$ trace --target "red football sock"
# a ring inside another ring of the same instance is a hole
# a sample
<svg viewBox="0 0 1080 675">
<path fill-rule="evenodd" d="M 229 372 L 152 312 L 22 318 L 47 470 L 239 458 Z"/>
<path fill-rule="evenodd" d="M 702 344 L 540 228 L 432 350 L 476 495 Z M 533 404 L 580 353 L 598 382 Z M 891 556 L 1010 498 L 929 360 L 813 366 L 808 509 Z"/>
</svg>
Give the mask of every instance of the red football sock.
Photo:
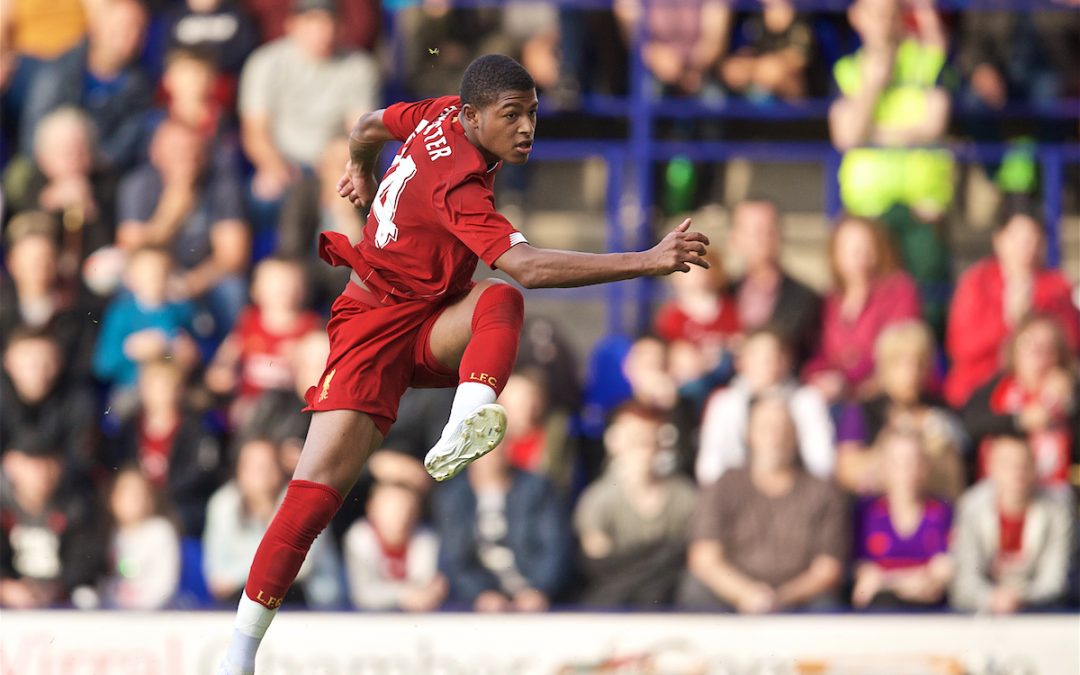
<svg viewBox="0 0 1080 675">
<path fill-rule="evenodd" d="M 520 290 L 508 284 L 496 284 L 483 292 L 476 304 L 472 320 L 472 336 L 463 354 L 459 369 L 460 383 L 475 382 L 487 384 L 500 394 L 515 364 L 524 316 L 524 300 Z"/>
<path fill-rule="evenodd" d="M 276 609 L 293 582 L 314 540 L 327 525 L 342 503 L 342 496 L 330 486 L 303 480 L 291 480 L 284 499 L 257 549 L 245 588 L 246 596 L 269 609 Z"/>
</svg>

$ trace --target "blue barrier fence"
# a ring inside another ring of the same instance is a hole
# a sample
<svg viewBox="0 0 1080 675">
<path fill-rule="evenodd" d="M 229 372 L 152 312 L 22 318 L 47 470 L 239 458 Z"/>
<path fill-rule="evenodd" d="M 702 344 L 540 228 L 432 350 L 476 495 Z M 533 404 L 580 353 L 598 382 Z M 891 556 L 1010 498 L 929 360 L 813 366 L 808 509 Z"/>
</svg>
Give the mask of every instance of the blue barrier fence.
<svg viewBox="0 0 1080 675">
<path fill-rule="evenodd" d="M 837 173 L 841 156 L 828 141 L 792 142 L 750 141 L 675 141 L 658 139 L 654 131 L 659 120 L 759 120 L 763 122 L 824 119 L 832 100 L 814 99 L 792 103 L 779 102 L 764 106 L 740 99 L 666 99 L 655 94 L 652 76 L 643 63 L 641 46 L 647 38 L 645 21 L 637 21 L 629 50 L 628 97 L 585 95 L 579 113 L 628 120 L 628 137 L 610 140 L 539 140 L 532 155 L 533 161 L 574 161 L 600 157 L 608 167 L 605 206 L 607 251 L 645 249 L 654 243 L 652 215 L 656 204 L 654 192 L 654 163 L 684 157 L 696 162 L 724 162 L 734 158 L 773 162 L 818 162 L 824 166 L 823 194 L 826 216 L 835 217 L 841 210 Z M 1033 149 L 1040 168 L 1048 244 L 1047 261 L 1055 267 L 1061 263 L 1061 224 L 1066 165 L 1080 163 L 1080 147 L 1073 144 L 1039 144 Z M 609 285 L 601 291 L 608 307 L 607 326 L 611 332 L 624 332 L 632 326 L 641 329 L 647 325 L 655 292 L 651 279 Z M 936 0 L 940 11 L 1043 10 L 1076 11 L 1058 0 Z M 1070 99 L 1043 106 L 1017 102 L 992 113 L 995 117 L 1062 121 L 1080 119 L 1080 100 Z M 956 143 L 946 146 L 960 162 L 988 162 L 1000 160 L 1009 147 L 1003 144 Z M 831 13 L 845 12 L 851 0 L 794 0 L 800 10 Z M 609 10 L 613 0 L 556 0 L 546 3 L 573 10 Z M 386 14 L 393 52 L 401 57 L 406 46 L 394 10 Z M 496 0 L 452 0 L 455 8 L 491 8 L 503 5 Z M 734 9 L 755 10 L 761 7 L 759 0 L 726 0 Z M 987 116 L 986 109 L 954 107 L 954 115 L 965 117 Z M 580 297 L 598 297 L 598 290 L 578 289 Z M 558 115 L 560 111 L 547 111 L 541 101 L 541 117 Z M 626 196 L 635 202 L 627 223 Z M 403 91 L 401 73 L 390 89 Z M 627 304 L 632 305 L 634 320 L 628 324 Z M 416 3 L 396 2 L 397 9 Z"/>
</svg>

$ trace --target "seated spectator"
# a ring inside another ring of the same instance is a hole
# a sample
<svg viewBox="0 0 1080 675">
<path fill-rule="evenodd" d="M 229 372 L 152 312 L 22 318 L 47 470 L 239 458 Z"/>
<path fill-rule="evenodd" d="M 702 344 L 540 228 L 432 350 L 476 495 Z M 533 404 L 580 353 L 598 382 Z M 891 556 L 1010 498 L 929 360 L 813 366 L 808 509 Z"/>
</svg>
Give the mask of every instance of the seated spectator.
<svg viewBox="0 0 1080 675">
<path fill-rule="evenodd" d="M 650 608 L 671 603 L 685 562 L 685 552 L 688 539 L 688 522 L 694 508 L 695 490 L 693 484 L 684 477 L 664 472 L 658 465 L 663 417 L 632 402 L 616 410 L 603 437 L 610 461 L 605 472 L 584 491 L 575 512 L 574 522 L 585 558 L 585 572 L 588 579 L 584 599 L 587 604 L 610 607 L 627 606 Z"/>
<path fill-rule="evenodd" d="M 553 485 L 542 477 L 514 469 L 509 465 L 505 447 L 500 445 L 483 458 L 469 465 L 466 475 L 441 485 L 434 495 L 434 507 L 441 546 L 441 568 L 449 581 L 451 601 L 466 604 L 478 612 L 545 611 L 568 582 L 572 537 L 567 519 Z"/>
<path fill-rule="evenodd" d="M 929 469 L 921 435 L 916 432 L 888 429 L 881 440 L 884 469 L 883 496 L 863 500 L 856 509 L 855 580 L 851 603 L 857 608 L 931 607 L 942 604 L 953 573 L 953 562 L 947 554 L 953 511 L 947 502 L 928 496 L 927 483 Z"/>
<path fill-rule="evenodd" d="M 195 50 L 207 54 L 216 70 L 225 75 L 225 80 L 219 85 L 233 90 L 245 60 L 259 42 L 256 26 L 234 0 L 187 0 L 183 4 L 171 7 L 166 17 L 167 49 Z"/>
<path fill-rule="evenodd" d="M 629 385 L 632 399 L 646 407 L 669 412 L 675 405 L 677 400 L 677 384 L 669 369 L 669 349 L 665 342 L 652 336 L 645 336 L 634 341 L 626 354 L 622 364 L 622 373 Z"/>
<path fill-rule="evenodd" d="M 694 265 L 686 274 L 676 274 L 669 277 L 674 296 L 661 306 L 654 321 L 654 330 L 657 336 L 670 345 L 681 342 L 687 343 L 701 352 L 707 369 L 711 369 L 720 364 L 725 351 L 730 350 L 740 331 L 737 308 L 727 290 L 722 266 L 718 260 L 711 258 L 709 270 Z"/>
<path fill-rule="evenodd" d="M 435 610 L 447 596 L 447 580 L 438 571 L 438 539 L 434 532 L 418 523 L 421 513 L 421 495 L 410 485 L 390 483 L 376 483 L 367 501 L 367 517 L 356 521 L 343 539 L 344 556 L 351 598 L 354 606 L 359 609 L 376 611 L 397 610 L 424 612 Z"/>
<path fill-rule="evenodd" d="M 633 36 L 639 20 L 647 26 L 647 41 L 641 46 L 643 62 L 653 76 L 665 89 L 681 95 L 693 96 L 699 94 L 721 58 L 727 51 L 731 23 L 732 11 L 725 2 L 717 0 L 692 0 L 688 2 L 643 2 L 639 0 L 627 0 L 614 4 L 615 13 L 629 44 L 633 42 Z"/>
<path fill-rule="evenodd" d="M 712 484 L 728 470 L 745 466 L 748 458 L 747 443 L 748 420 L 753 400 L 760 395 L 776 395 L 785 399 L 790 407 L 802 466 L 811 474 L 827 481 L 832 475 L 836 459 L 833 441 L 833 426 L 825 400 L 817 389 L 799 384 L 792 374 L 790 352 L 778 334 L 767 329 L 760 329 L 747 336 L 736 360 L 736 376 L 727 388 L 720 390 L 709 399 L 702 419 L 700 441 L 696 459 L 695 472 L 699 485 L 706 486 Z"/>
<path fill-rule="evenodd" d="M 199 360 L 197 348 L 191 338 L 193 310 L 190 302 L 168 300 L 167 286 L 172 267 L 171 257 L 163 248 L 144 248 L 133 252 L 125 276 L 125 283 L 129 292 L 114 299 L 106 310 L 93 360 L 94 375 L 103 382 L 117 389 L 121 398 L 135 385 L 139 363 L 171 355 L 185 368 L 193 367 Z M 127 409 L 119 412 L 131 413 L 130 404 Z"/>
<path fill-rule="evenodd" d="M 731 287 L 740 327 L 747 332 L 766 326 L 778 332 L 785 342 L 793 348 L 797 368 L 810 357 L 817 345 L 821 319 L 821 299 L 814 291 L 786 273 L 780 264 L 781 242 L 780 213 L 775 203 L 764 200 L 752 200 L 740 203 L 732 210 L 730 244 L 743 265 L 743 276 L 732 283 Z"/>
<path fill-rule="evenodd" d="M 1033 456 L 1037 482 L 1043 487 L 1059 493 L 1069 492 L 1069 470 L 1077 455 L 1077 430 L 1080 426 L 1080 382 L 1075 369 L 1075 360 L 1067 345 L 1059 324 L 1048 316 L 1032 315 L 1020 322 L 1008 346 L 1005 369 L 973 393 L 964 410 L 964 421 L 978 448 L 977 475 L 981 478 L 987 474 L 989 455 L 995 435 L 1009 434 L 1026 437 Z"/>
<path fill-rule="evenodd" d="M 40 435 L 28 432 L 3 447 L 0 498 L 0 607 L 22 609 L 42 608 L 69 600 L 93 605 L 97 599 L 93 589 L 105 567 L 103 533 L 98 529 L 94 498 L 76 482 L 64 480 L 64 456 L 62 450 Z"/>
<path fill-rule="evenodd" d="M 39 0 L 17 0 L 6 4 L 0 18 L 0 98 L 2 105 L 3 142 L 6 148 L 22 115 L 30 87 L 43 66 L 76 46 L 84 37 L 86 29 L 85 9 L 82 0 L 57 0 L 53 3 Z"/>
<path fill-rule="evenodd" d="M 920 307 L 918 293 L 914 283 L 906 273 L 896 269 L 891 251 L 883 233 L 873 222 L 850 216 L 842 219 L 835 228 L 830 239 L 828 253 L 835 288 L 825 299 L 820 343 L 817 351 L 803 369 L 803 379 L 818 387 L 831 404 L 851 397 L 864 396 L 872 391 L 873 349 L 879 334 L 891 323 L 919 317 Z"/>
<path fill-rule="evenodd" d="M 171 521 L 166 517 L 161 498 L 152 481 L 137 467 L 130 466 L 120 470 L 116 475 L 108 496 L 108 505 L 113 526 L 108 549 L 112 568 L 104 580 L 102 598 L 104 606 L 124 609 L 155 610 L 167 607 L 179 588 L 181 559 L 179 535 Z"/>
<path fill-rule="evenodd" d="M 573 472 L 575 459 L 569 436 L 569 420 L 566 415 L 551 410 L 547 398 L 547 379 L 543 371 L 536 368 L 518 368 L 509 377 L 498 401 L 507 411 L 507 427 L 503 442 L 511 466 L 517 469 L 543 475 L 555 484 L 564 496 L 569 490 Z"/>
<path fill-rule="evenodd" d="M 753 99 L 776 97 L 783 99 L 802 99 L 808 92 L 808 67 L 813 56 L 814 38 L 810 24 L 798 14 L 793 4 L 788 0 L 765 1 L 762 13 L 749 15 L 736 29 L 736 48 L 732 54 L 723 59 L 719 70 L 723 82 L 729 90 Z"/>
<path fill-rule="evenodd" d="M 1047 496 L 1036 488 L 1034 457 L 1023 439 L 1003 436 L 995 439 L 990 452 L 989 478 L 969 490 L 958 504 L 955 529 L 951 550 L 956 564 L 956 575 L 950 591 L 950 603 L 955 609 L 1002 614 L 1012 614 L 1023 609 L 1047 609 L 1055 606 L 1064 599 L 1075 531 L 1075 512 L 1062 500 Z"/>
<path fill-rule="evenodd" d="M 141 139 L 143 113 L 150 104 L 151 90 L 148 80 L 135 63 L 142 49 L 148 19 L 146 10 L 138 0 L 109 0 L 93 4 L 88 18 L 88 36 L 85 42 L 40 68 L 31 87 L 20 124 L 21 153 L 30 156 L 37 125 L 47 114 L 66 104 L 85 109 L 94 123 L 105 164 L 116 171 L 123 171 L 136 161 Z"/>
<path fill-rule="evenodd" d="M 844 154 L 839 173 L 841 197 L 846 211 L 859 217 L 880 218 L 892 205 L 904 205 L 930 219 L 944 213 L 953 199 L 953 157 L 947 150 L 908 149 L 942 142 L 947 129 L 950 107 L 949 96 L 937 83 L 947 60 L 944 32 L 932 4 L 905 12 L 914 33 L 906 36 L 899 0 L 857 0 L 848 9 L 848 17 L 862 44 L 858 52 L 840 59 L 834 67 L 835 82 L 843 95 L 829 109 L 829 125 L 833 145 Z"/>
<path fill-rule="evenodd" d="M 12 211 L 41 210 L 53 215 L 64 227 L 58 259 L 55 263 L 62 278 L 69 282 L 77 278 L 83 261 L 93 252 L 112 243 L 114 237 L 116 180 L 114 174 L 103 166 L 96 147 L 96 133 L 93 123 L 87 114 L 74 106 L 65 105 L 47 114 L 40 122 L 35 132 L 32 161 L 14 160 L 5 173 L 5 189 Z"/>
<path fill-rule="evenodd" d="M 993 238 L 994 254 L 969 267 L 959 280 L 949 314 L 946 347 L 953 364 L 946 382 L 946 397 L 952 406 L 961 408 L 976 389 L 987 382 L 1002 366 L 1000 359 L 1006 338 L 1028 313 L 1039 312 L 1054 318 L 1064 332 L 1069 347 L 1075 354 L 1080 348 L 1080 314 L 1072 301 L 1072 284 L 1061 271 L 1043 267 L 1045 232 L 1029 203 L 1023 200 L 1013 200 L 1007 205 L 1005 217 L 999 219 Z"/>
<path fill-rule="evenodd" d="M 19 328 L 10 336 L 3 355 L 3 377 L 0 381 L 0 451 L 5 450 L 19 438 L 32 434 L 44 445 L 59 455 L 66 466 L 88 469 L 96 460 L 97 442 L 95 404 L 94 396 L 78 379 L 66 376 L 64 367 L 65 355 L 59 342 L 48 333 Z"/>
<path fill-rule="evenodd" d="M 161 246 L 170 250 L 178 266 L 177 293 L 186 299 L 197 299 L 206 306 L 214 320 L 214 336 L 220 339 L 228 332 L 246 301 L 245 273 L 251 248 L 249 231 L 245 222 L 240 176 L 228 156 L 209 157 L 208 142 L 195 130 L 173 121 L 165 121 L 157 128 L 150 146 L 150 161 L 127 176 L 120 186 L 118 213 L 120 222 L 117 238 L 120 247 L 131 250 L 144 246 Z"/>
<path fill-rule="evenodd" d="M 156 491 L 165 497 L 175 512 L 182 536 L 198 538 L 202 535 L 207 503 L 211 495 L 221 482 L 224 459 L 220 440 L 204 421 L 202 416 L 185 406 L 184 370 L 172 360 L 160 358 L 141 363 L 137 386 L 139 407 L 134 416 L 122 426 L 116 440 L 108 445 L 112 450 L 109 467 L 136 464 Z"/>
<path fill-rule="evenodd" d="M 204 572 L 210 591 L 218 601 L 232 605 L 239 601 L 247 579 L 249 567 L 260 542 L 276 511 L 286 487 L 286 477 L 280 464 L 277 448 L 268 440 L 253 438 L 240 443 L 236 457 L 235 477 L 216 491 L 209 501 L 203 538 L 204 550 Z M 324 531 L 315 541 L 297 577 L 297 582 L 283 599 L 283 604 L 305 604 L 309 607 L 325 609 L 338 607 L 344 599 L 341 564 L 331 533 Z"/>
<path fill-rule="evenodd" d="M 806 473 L 797 463 L 794 425 L 785 400 L 775 396 L 760 397 L 751 408 L 748 433 L 750 452 L 750 467 L 730 470 L 701 493 L 691 525 L 691 541 L 688 556 L 691 575 L 680 592 L 680 604 L 687 607 L 721 609 L 757 614 L 799 607 L 825 608 L 836 604 L 849 544 L 848 512 L 842 494 L 831 485 Z"/>
<path fill-rule="evenodd" d="M 338 13 L 338 22 L 337 44 L 342 48 L 348 50 L 362 50 L 370 52 L 374 50 L 382 29 L 380 6 L 379 0 L 339 0 L 335 3 Z M 260 37 L 260 44 L 276 40 L 287 33 L 290 16 L 294 10 L 289 3 L 278 0 L 243 0 L 242 4 L 258 26 Z"/>
<path fill-rule="evenodd" d="M 918 434 L 927 455 L 927 488 L 929 494 L 954 501 L 966 485 L 961 455 L 967 441 L 960 419 L 937 397 L 930 393 L 934 354 L 933 338 L 925 325 L 917 321 L 905 321 L 888 326 L 878 338 L 874 349 L 876 394 L 865 401 L 847 404 L 840 409 L 837 431 L 838 452 L 837 481 L 849 492 L 859 495 L 876 494 L 884 490 L 887 478 L 881 454 L 874 447 L 880 433 L 889 426 L 907 429 Z"/>
<path fill-rule="evenodd" d="M 6 268 L 13 282 L 0 284 L 0 345 L 6 345 L 16 330 L 23 329 L 47 333 L 57 339 L 63 353 L 70 356 L 71 362 L 66 364 L 70 375 L 79 378 L 87 374 L 94 335 L 93 324 L 88 325 L 86 314 L 76 309 L 76 294 L 70 284 L 65 284 L 58 273 L 59 248 L 56 243 L 59 225 L 48 215 L 39 211 L 20 213 L 12 219 L 7 228 Z"/>
<path fill-rule="evenodd" d="M 377 108 L 380 79 L 374 59 L 364 52 L 338 53 L 335 48 L 339 19 L 334 0 L 293 0 L 292 13 L 286 23 L 286 35 L 256 49 L 246 63 L 241 77 L 239 103 L 243 148 L 256 170 L 250 187 L 259 212 L 254 218 L 261 229 L 268 230 L 276 225 L 276 210 L 285 191 L 298 177 L 301 169 L 317 166 L 321 153 L 331 139 L 349 131 L 359 115 Z"/>
<path fill-rule="evenodd" d="M 213 143 L 216 151 L 214 161 L 219 162 L 240 150 L 235 135 L 235 114 L 232 110 L 235 93 L 221 91 L 220 74 L 214 61 L 204 52 L 190 49 L 176 48 L 166 55 L 161 82 L 161 107 L 151 112 L 150 117 L 152 125 L 168 119 L 194 130 L 206 141 Z"/>
<path fill-rule="evenodd" d="M 320 327 L 320 318 L 313 311 L 303 309 L 306 292 L 305 268 L 300 261 L 281 258 L 268 258 L 256 265 L 251 290 L 252 304 L 241 312 L 232 331 L 219 348 L 207 371 L 206 382 L 211 392 L 231 398 L 229 418 L 234 429 L 245 423 L 257 398 L 264 392 L 274 389 L 292 389 L 295 377 L 294 349 L 298 340 Z"/>
</svg>

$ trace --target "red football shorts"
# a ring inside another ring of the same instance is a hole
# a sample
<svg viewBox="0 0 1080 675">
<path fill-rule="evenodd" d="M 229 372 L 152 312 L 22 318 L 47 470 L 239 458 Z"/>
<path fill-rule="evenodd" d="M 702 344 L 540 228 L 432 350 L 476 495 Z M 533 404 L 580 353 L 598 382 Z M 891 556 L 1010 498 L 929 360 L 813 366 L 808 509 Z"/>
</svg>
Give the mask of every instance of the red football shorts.
<svg viewBox="0 0 1080 675">
<path fill-rule="evenodd" d="M 384 437 L 396 419 L 399 401 L 407 388 L 440 388 L 457 386 L 459 379 L 458 371 L 445 367 L 436 360 L 429 347 L 429 337 L 436 320 L 455 298 L 436 303 L 414 300 L 404 300 L 392 305 L 377 305 L 369 294 L 351 282 L 346 290 L 333 304 L 327 329 L 330 342 L 330 352 L 324 372 L 318 383 L 306 392 L 307 411 L 356 410 L 367 414 Z"/>
</svg>

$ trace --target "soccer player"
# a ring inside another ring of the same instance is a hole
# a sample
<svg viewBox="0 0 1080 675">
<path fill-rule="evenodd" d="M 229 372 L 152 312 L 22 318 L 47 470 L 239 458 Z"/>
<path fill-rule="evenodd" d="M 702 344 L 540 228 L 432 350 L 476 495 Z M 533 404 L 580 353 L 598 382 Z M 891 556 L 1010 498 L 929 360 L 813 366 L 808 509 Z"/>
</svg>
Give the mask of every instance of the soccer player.
<svg viewBox="0 0 1080 675">
<path fill-rule="evenodd" d="M 534 248 L 494 207 L 493 180 L 502 162 L 525 164 L 533 147 L 538 102 L 533 79 L 521 65 L 506 56 L 488 55 L 476 59 L 463 74 L 459 95 L 397 104 L 361 116 L 350 134 L 350 159 L 337 191 L 359 208 L 371 206 L 362 241 L 354 246 L 341 234 L 325 233 L 320 240 L 320 256 L 331 265 L 352 267 L 351 281 L 333 306 L 328 331 L 332 348 L 321 380 L 307 392 L 308 409 L 314 413 L 301 457 L 283 500 L 256 553 L 239 607 L 233 637 L 219 675 L 253 674 L 257 647 L 316 536 L 326 527 L 358 477 L 364 463 L 395 421 L 399 399 L 408 387 L 457 387 L 447 425 L 424 462 L 435 480 L 447 480 L 502 441 L 506 413 L 495 402 L 515 363 L 523 314 L 523 296 L 514 286 L 497 280 L 471 281 L 479 258 L 528 288 L 579 286 L 690 270 L 690 265 L 709 266 L 704 259 L 708 239 L 684 221 L 652 249 L 641 252 L 594 254 Z M 373 173 L 383 143 L 396 139 L 404 143 L 379 184 Z"/>
</svg>

